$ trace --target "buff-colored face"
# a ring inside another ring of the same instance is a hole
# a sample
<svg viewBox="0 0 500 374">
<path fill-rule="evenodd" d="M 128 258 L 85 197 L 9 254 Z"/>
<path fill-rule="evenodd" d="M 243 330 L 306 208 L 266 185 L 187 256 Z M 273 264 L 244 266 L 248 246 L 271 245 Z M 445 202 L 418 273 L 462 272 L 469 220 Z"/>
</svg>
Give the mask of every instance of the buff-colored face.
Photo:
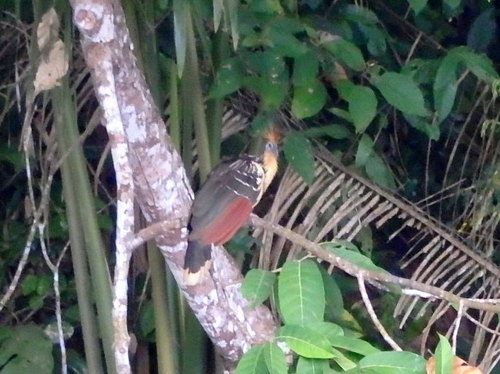
<svg viewBox="0 0 500 374">
<path fill-rule="evenodd" d="M 263 165 L 265 173 L 263 184 L 263 190 L 265 191 L 272 181 L 277 171 L 278 167 L 278 152 L 279 152 L 277 144 L 269 142 L 266 145 L 265 150 L 263 156 Z"/>
</svg>

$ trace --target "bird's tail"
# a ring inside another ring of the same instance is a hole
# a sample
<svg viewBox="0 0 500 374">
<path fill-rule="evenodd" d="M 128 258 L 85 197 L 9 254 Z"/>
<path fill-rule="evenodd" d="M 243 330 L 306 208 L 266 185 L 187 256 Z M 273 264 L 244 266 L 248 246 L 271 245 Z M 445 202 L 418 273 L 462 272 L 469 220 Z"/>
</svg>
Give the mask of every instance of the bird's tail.
<svg viewBox="0 0 500 374">
<path fill-rule="evenodd" d="M 196 239 L 192 241 L 188 241 L 188 245 L 185 257 L 183 278 L 186 285 L 191 286 L 198 284 L 204 279 L 211 265 L 211 244 L 206 245 Z"/>
</svg>

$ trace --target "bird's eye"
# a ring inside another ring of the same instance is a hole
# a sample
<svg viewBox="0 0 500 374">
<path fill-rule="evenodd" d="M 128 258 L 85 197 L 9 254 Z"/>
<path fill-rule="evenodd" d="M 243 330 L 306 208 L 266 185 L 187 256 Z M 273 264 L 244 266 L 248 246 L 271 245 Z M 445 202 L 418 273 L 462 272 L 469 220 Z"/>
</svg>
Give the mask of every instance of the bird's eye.
<svg viewBox="0 0 500 374">
<path fill-rule="evenodd" d="M 278 153 L 278 148 L 277 144 L 268 142 L 265 147 L 265 151 L 276 153 Z"/>
</svg>

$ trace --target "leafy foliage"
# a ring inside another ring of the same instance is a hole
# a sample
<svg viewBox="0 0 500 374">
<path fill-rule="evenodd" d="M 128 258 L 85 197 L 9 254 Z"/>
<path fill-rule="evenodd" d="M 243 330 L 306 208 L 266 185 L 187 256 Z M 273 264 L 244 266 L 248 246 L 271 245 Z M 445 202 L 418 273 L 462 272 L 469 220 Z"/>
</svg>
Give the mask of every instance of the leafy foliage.
<svg viewBox="0 0 500 374">
<path fill-rule="evenodd" d="M 170 119 L 169 129 L 191 175 L 195 175 L 194 159 L 209 165 L 221 154 L 236 153 L 249 147 L 250 140 L 278 112 L 285 113 L 289 130 L 283 139 L 283 171 L 288 163 L 309 186 L 323 177 L 313 152 L 318 143 L 366 178 L 415 202 L 423 200 L 427 211 L 498 265 L 498 128 L 499 46 L 494 4 L 488 1 L 467 2 L 462 0 L 399 0 L 360 2 L 346 0 L 262 1 L 215 0 L 211 2 L 174 0 L 154 2 L 138 1 L 126 16 L 136 40 L 137 51 L 162 112 Z M 1 285 L 4 292 L 13 279 L 33 218 L 31 199 L 39 202 L 48 179 L 54 178 L 44 234 L 34 235 L 31 251 L 18 287 L 1 315 L 6 326 L 35 321 L 41 326 L 50 324 L 54 313 L 54 278 L 39 250 L 46 243 L 52 260 L 63 253 L 71 225 L 68 199 L 62 195 L 69 187 L 59 174 L 49 172 L 60 160 L 54 160 L 53 110 L 47 96 L 40 100 L 32 122 L 33 140 L 26 155 L 17 149 L 24 141 L 17 95 L 27 96 L 31 83 L 26 72 L 37 67 L 36 56 L 27 56 L 28 43 L 21 35 L 34 32 L 41 2 L 33 1 L 33 7 L 23 7 L 19 1 L 4 2 L 0 7 L 16 17 L 15 27 L 2 22 L 2 71 L 0 127 L 1 224 L 0 255 Z M 372 335 L 357 310 L 356 285 L 340 274 L 333 276 L 313 260 L 286 261 L 278 255 L 282 271 L 278 276 L 267 270 L 250 270 L 242 290 L 254 308 L 271 297 L 284 324 L 276 341 L 249 350 L 236 369 L 242 373 L 286 373 L 283 356 L 275 342 L 286 342 L 296 354 L 295 372 L 367 371 L 376 373 L 423 372 L 423 358 L 408 352 L 378 352 L 381 343 Z M 79 56 L 74 56 L 70 90 L 64 91 L 63 97 L 76 97 L 80 130 L 93 134 L 81 142 L 96 194 L 97 213 L 89 206 L 78 214 L 95 217 L 107 244 L 113 236 L 111 218 L 114 210 L 113 173 L 109 160 L 104 160 L 105 138 L 98 129 L 92 132 L 96 116 L 88 80 Z M 322 245 L 346 260 L 373 271 L 396 267 L 407 234 L 406 230 L 391 248 L 380 249 L 376 244 L 385 233 L 366 226 L 354 239 L 363 252 L 344 243 Z M 41 329 L 30 325 L 2 328 L 3 369 L 29 361 L 32 346 L 39 346 L 40 371 L 51 368 L 50 347 L 42 337 Z M 140 344 L 150 344 L 159 330 L 153 311 L 149 279 L 141 261 L 137 260 L 131 297 L 131 316 Z M 77 335 L 67 339 L 70 344 L 80 338 L 80 319 L 71 262 L 67 251 L 58 265 L 63 318 L 77 328 Z M 211 147 L 193 152 L 193 107 L 207 115 L 206 131 L 197 131 L 196 138 Z M 436 353 L 440 373 L 448 370 L 449 348 L 441 337 Z M 208 100 L 194 100 L 186 71 L 195 73 Z M 175 301 L 169 303 L 171 324 L 189 327 Z M 405 344 L 420 334 L 426 321 L 419 321 L 414 331 L 393 331 Z M 235 120 L 226 114 L 222 132 L 222 105 L 228 101 L 239 116 Z M 324 229 L 324 222 L 318 217 L 307 234 L 313 237 Z M 34 344 L 18 344 L 21 330 L 32 338 Z M 172 340 L 198 333 L 177 329 Z M 71 25 L 68 9 L 57 9 L 60 15 L 69 15 L 61 24 Z M 189 53 L 197 54 L 198 66 L 189 65 Z M 105 261 L 113 263 L 113 251 L 107 251 Z M 169 289 L 169 300 L 177 300 L 175 290 Z M 92 297 L 96 298 L 100 288 L 92 285 Z M 256 118 L 251 128 L 244 128 L 251 117 Z M 84 353 L 72 351 L 77 362 Z M 394 317 L 385 312 L 387 326 Z M 28 170 L 35 183 L 27 184 Z M 464 347 L 473 346 L 466 336 Z M 325 205 L 325 214 L 335 214 Z"/>
</svg>

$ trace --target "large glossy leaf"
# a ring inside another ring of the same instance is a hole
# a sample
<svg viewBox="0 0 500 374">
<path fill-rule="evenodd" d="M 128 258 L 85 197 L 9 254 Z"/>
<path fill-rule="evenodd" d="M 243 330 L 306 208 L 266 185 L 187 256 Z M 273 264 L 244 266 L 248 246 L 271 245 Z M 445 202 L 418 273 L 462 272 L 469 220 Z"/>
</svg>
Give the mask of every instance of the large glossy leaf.
<svg viewBox="0 0 500 374">
<path fill-rule="evenodd" d="M 319 332 L 331 343 L 337 339 L 338 337 L 342 337 L 344 333 L 342 327 L 330 322 L 317 321 L 308 323 L 304 326 L 312 330 Z"/>
<path fill-rule="evenodd" d="M 349 112 L 357 132 L 360 133 L 364 132 L 375 116 L 377 109 L 377 100 L 374 91 L 368 87 L 356 85 L 347 80 L 344 80 L 337 82 L 337 88 L 342 98 L 349 103 Z"/>
<path fill-rule="evenodd" d="M 244 69 L 239 58 L 233 57 L 223 62 L 216 75 L 215 81 L 209 92 L 209 98 L 219 99 L 238 90 L 243 85 Z"/>
<path fill-rule="evenodd" d="M 330 368 L 327 360 L 313 359 L 303 357 L 299 357 L 297 364 L 296 371 L 297 374 L 326 374 L 330 373 Z"/>
<path fill-rule="evenodd" d="M 251 269 L 246 275 L 242 285 L 242 293 L 244 297 L 248 299 L 251 303 L 253 307 L 258 305 L 268 298 L 272 291 L 276 276 L 275 274 L 269 271 L 258 269 Z"/>
<path fill-rule="evenodd" d="M 326 307 L 326 316 L 340 316 L 344 309 L 344 304 L 342 294 L 339 287 L 334 279 L 324 268 L 320 267 L 321 275 L 322 273 L 324 287 L 325 291 Z"/>
<path fill-rule="evenodd" d="M 435 353 L 435 374 L 449 374 L 452 372 L 453 360 L 454 357 L 451 346 L 447 339 L 443 336 L 439 334 L 439 342 L 436 348 Z"/>
<path fill-rule="evenodd" d="M 343 349 L 347 351 L 356 353 L 365 356 L 375 353 L 379 352 L 380 350 L 376 348 L 369 343 L 363 340 L 351 337 L 345 336 L 337 336 L 333 339 L 329 339 L 333 347 Z"/>
<path fill-rule="evenodd" d="M 295 86 L 303 86 L 310 85 L 316 78 L 318 72 L 319 64 L 318 60 L 312 53 L 308 53 L 301 56 L 296 57 L 294 60 L 292 81 Z"/>
<path fill-rule="evenodd" d="M 423 116 L 427 114 L 422 93 L 416 83 L 408 76 L 398 73 L 392 72 L 388 72 L 372 80 L 372 82 L 390 104 L 405 113 Z"/>
<path fill-rule="evenodd" d="M 292 106 L 291 108 L 294 115 L 299 119 L 310 117 L 318 113 L 322 109 L 326 102 L 327 94 L 326 90 L 322 83 L 319 80 L 315 79 L 308 84 L 301 86 L 295 86 L 293 91 Z"/>
<path fill-rule="evenodd" d="M 314 159 L 311 145 L 308 139 L 300 133 L 296 132 L 290 132 L 285 138 L 283 142 L 283 150 L 286 158 L 295 171 L 309 184 L 313 182 L 314 178 Z"/>
<path fill-rule="evenodd" d="M 334 356 L 333 351 L 328 340 L 318 332 L 302 326 L 294 325 L 285 325 L 279 329 L 277 338 L 283 341 L 296 353 L 304 357 L 311 358 L 333 358 Z"/>
<path fill-rule="evenodd" d="M 265 361 L 268 369 L 271 374 L 286 374 L 288 371 L 288 369 L 285 356 L 282 350 L 274 343 L 266 343 L 263 349 Z"/>
<path fill-rule="evenodd" d="M 384 374 L 425 374 L 425 360 L 420 356 L 411 352 L 399 351 L 395 351 L 391 352 L 380 352 L 369 355 L 360 360 L 359 367 L 363 370 L 370 370 L 369 373 Z"/>
<path fill-rule="evenodd" d="M 452 110 L 455 99 L 457 88 L 457 69 L 460 61 L 454 54 L 449 54 L 443 58 L 436 73 L 433 90 L 434 102 L 434 107 L 438 115 L 438 123 L 442 122 Z"/>
<path fill-rule="evenodd" d="M 355 369 L 357 365 L 354 361 L 353 361 L 346 355 L 340 351 L 334 348 L 332 348 L 334 355 L 333 360 L 345 371 Z"/>
<path fill-rule="evenodd" d="M 326 42 L 324 45 L 327 50 L 331 52 L 333 56 L 346 65 L 350 68 L 356 71 L 360 71 L 364 70 L 366 65 L 362 54 L 360 49 L 354 44 L 344 39 L 340 38 L 333 41 Z"/>
<path fill-rule="evenodd" d="M 263 374 L 268 373 L 267 367 L 264 356 L 264 345 L 259 345 L 253 347 L 244 354 L 238 363 L 235 372 L 237 374 Z"/>
<path fill-rule="evenodd" d="M 286 324 L 295 324 L 299 325 L 315 321 L 322 321 L 325 309 L 325 296 L 323 282 L 321 274 L 316 263 L 310 260 L 302 261 L 286 261 L 279 276 L 278 285 L 279 304 L 282 317 Z"/>
</svg>

